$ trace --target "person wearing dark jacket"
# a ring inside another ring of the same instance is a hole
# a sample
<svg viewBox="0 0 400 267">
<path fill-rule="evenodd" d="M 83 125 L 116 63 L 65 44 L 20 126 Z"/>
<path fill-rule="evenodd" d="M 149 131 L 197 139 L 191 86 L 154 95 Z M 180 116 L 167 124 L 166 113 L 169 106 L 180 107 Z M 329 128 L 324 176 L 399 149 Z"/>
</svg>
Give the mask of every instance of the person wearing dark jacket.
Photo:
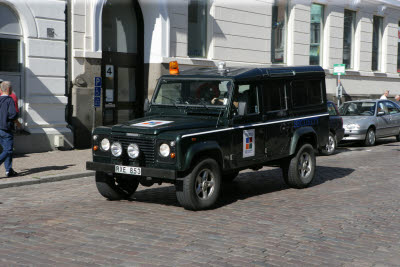
<svg viewBox="0 0 400 267">
<path fill-rule="evenodd" d="M 1 88 L 2 94 L 0 97 L 0 143 L 3 148 L 3 150 L 0 156 L 0 165 L 4 162 L 7 177 L 12 177 L 18 174 L 12 168 L 13 141 L 13 135 L 14 121 L 17 117 L 17 113 L 15 107 L 13 99 L 9 96 L 11 89 L 11 83 L 8 81 L 3 81 L 1 84 Z"/>
</svg>

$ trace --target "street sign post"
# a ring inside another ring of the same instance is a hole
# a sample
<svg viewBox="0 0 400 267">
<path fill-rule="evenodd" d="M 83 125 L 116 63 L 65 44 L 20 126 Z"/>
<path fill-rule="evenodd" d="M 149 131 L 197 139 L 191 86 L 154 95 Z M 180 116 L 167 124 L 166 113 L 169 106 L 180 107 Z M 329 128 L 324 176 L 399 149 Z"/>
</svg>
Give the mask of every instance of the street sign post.
<svg viewBox="0 0 400 267">
<path fill-rule="evenodd" d="M 338 106 L 340 106 L 340 99 L 342 96 L 343 92 L 343 88 L 341 84 L 341 75 L 345 75 L 345 64 L 334 64 L 333 73 L 333 75 L 337 75 L 338 79 L 337 80 L 337 85 L 336 96 L 338 100 Z"/>
<path fill-rule="evenodd" d="M 101 103 L 101 95 L 102 81 L 101 77 L 95 77 L 95 81 L 94 82 L 95 86 L 94 91 L 94 99 L 93 106 L 94 104 L 93 115 L 93 129 L 95 128 L 96 114 L 96 108 L 100 107 Z"/>
</svg>

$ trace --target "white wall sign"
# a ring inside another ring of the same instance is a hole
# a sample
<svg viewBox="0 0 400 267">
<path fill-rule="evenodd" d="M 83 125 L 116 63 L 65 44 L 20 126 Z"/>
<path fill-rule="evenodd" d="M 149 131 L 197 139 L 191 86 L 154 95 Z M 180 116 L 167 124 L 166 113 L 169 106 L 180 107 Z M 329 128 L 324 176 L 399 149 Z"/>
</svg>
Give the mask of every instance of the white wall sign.
<svg viewBox="0 0 400 267">
<path fill-rule="evenodd" d="M 114 66 L 112 65 L 106 65 L 106 77 L 108 77 L 113 78 L 114 76 Z"/>
<path fill-rule="evenodd" d="M 243 158 L 254 156 L 255 156 L 255 130 L 253 129 L 249 130 L 243 130 Z"/>
</svg>

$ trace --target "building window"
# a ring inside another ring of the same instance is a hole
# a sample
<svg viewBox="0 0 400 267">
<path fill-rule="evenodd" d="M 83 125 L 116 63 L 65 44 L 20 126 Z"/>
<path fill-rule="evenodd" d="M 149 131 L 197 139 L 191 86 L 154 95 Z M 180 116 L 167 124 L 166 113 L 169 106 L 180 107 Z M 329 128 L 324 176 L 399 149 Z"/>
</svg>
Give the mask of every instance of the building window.
<svg viewBox="0 0 400 267">
<path fill-rule="evenodd" d="M 206 57 L 207 49 L 207 0 L 190 0 L 188 10 L 188 56 L 193 57 Z"/>
<path fill-rule="evenodd" d="M 374 16 L 373 19 L 373 30 L 372 51 L 372 71 L 375 71 L 380 70 L 381 65 L 380 62 L 381 49 L 382 45 L 383 25 L 383 18 L 378 16 Z"/>
<path fill-rule="evenodd" d="M 287 33 L 287 11 L 288 9 L 287 0 L 275 0 L 274 6 L 272 8 L 272 19 L 271 42 L 271 63 L 284 63 L 285 61 L 286 31 Z"/>
<path fill-rule="evenodd" d="M 397 72 L 400 73 L 400 23 L 399 21 L 398 28 L 398 51 L 397 66 Z"/>
<path fill-rule="evenodd" d="M 354 44 L 355 26 L 356 12 L 348 10 L 344 10 L 344 24 L 343 45 L 343 64 L 345 64 L 347 69 L 353 69 L 353 58 Z"/>
<path fill-rule="evenodd" d="M 320 56 L 321 58 L 321 42 L 323 34 L 323 24 L 324 10 L 324 6 L 322 5 L 316 4 L 312 4 L 311 7 L 311 18 L 310 41 L 310 65 L 320 65 L 321 63 Z"/>
<path fill-rule="evenodd" d="M 20 45 L 20 40 L 16 39 L 12 39 L 0 38 L 0 72 L 21 72 L 20 68 L 21 68 L 19 51 Z"/>
</svg>

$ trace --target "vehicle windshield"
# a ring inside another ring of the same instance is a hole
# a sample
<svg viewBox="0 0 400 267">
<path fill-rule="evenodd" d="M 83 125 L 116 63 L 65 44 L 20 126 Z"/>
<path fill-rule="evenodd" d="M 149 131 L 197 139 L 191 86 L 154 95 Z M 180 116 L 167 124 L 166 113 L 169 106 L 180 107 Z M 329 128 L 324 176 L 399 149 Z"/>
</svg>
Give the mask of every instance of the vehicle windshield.
<svg viewBox="0 0 400 267">
<path fill-rule="evenodd" d="M 345 103 L 340 107 L 339 111 L 342 117 L 343 116 L 373 116 L 375 113 L 376 102 L 349 102 L 349 103 Z"/>
<path fill-rule="evenodd" d="M 159 87 L 153 99 L 152 104 L 158 105 L 191 106 L 224 107 L 228 105 L 228 101 L 232 88 L 232 82 L 229 80 L 207 80 L 185 79 L 178 80 L 164 79 L 159 83 Z"/>
</svg>

